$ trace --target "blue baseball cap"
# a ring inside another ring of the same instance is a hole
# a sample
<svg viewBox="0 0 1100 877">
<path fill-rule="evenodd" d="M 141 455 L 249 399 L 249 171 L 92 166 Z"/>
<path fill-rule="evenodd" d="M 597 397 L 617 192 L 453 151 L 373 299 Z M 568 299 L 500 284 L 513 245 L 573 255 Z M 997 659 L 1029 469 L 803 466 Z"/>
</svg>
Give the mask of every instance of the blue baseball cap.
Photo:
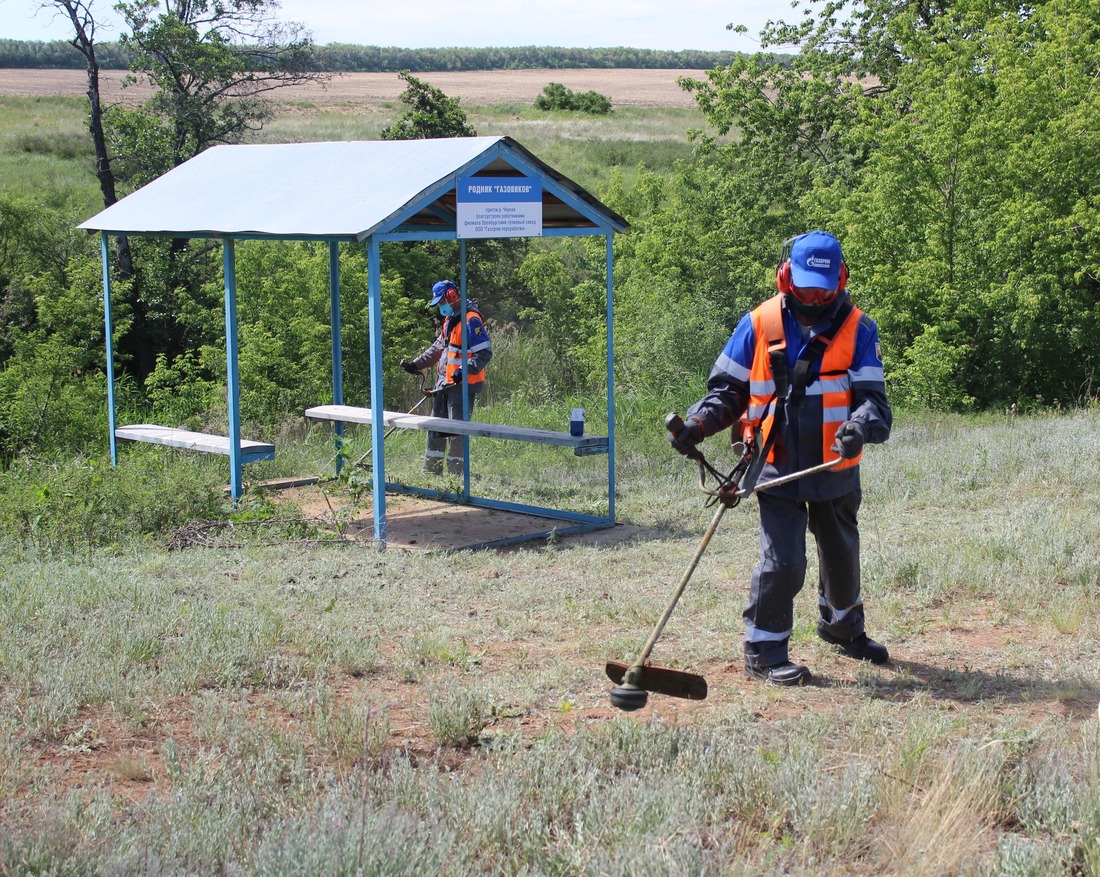
<svg viewBox="0 0 1100 877">
<path fill-rule="evenodd" d="M 441 280 L 434 284 L 432 288 L 433 297 L 430 302 L 429 306 L 434 307 L 438 305 L 448 290 L 457 288 L 453 281 L 447 280 Z"/>
<path fill-rule="evenodd" d="M 790 253 L 791 283 L 796 287 L 835 290 L 839 285 L 841 269 L 843 259 L 840 242 L 832 235 L 823 231 L 813 231 L 798 237 L 791 246 Z"/>
</svg>

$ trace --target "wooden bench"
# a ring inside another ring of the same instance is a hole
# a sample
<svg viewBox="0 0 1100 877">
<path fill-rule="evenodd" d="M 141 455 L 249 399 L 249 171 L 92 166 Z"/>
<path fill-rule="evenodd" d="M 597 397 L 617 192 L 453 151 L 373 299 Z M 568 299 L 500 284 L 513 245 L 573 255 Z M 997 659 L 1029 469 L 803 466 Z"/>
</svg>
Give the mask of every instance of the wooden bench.
<svg viewBox="0 0 1100 877">
<path fill-rule="evenodd" d="M 196 432 L 183 429 L 142 424 L 116 428 L 115 433 L 116 438 L 129 441 L 152 443 L 201 452 L 230 455 L 231 450 L 229 437 Z M 275 451 L 273 444 L 249 440 L 240 440 L 241 453 L 243 462 L 274 459 Z"/>
<path fill-rule="evenodd" d="M 383 411 L 384 426 L 504 440 L 516 440 L 572 448 L 577 456 L 584 456 L 608 453 L 608 441 L 606 437 L 590 435 L 574 436 L 569 433 L 504 425 Z M 305 416 L 312 420 L 327 420 L 347 423 L 372 424 L 371 409 L 345 405 L 324 405 L 306 409 Z"/>
</svg>

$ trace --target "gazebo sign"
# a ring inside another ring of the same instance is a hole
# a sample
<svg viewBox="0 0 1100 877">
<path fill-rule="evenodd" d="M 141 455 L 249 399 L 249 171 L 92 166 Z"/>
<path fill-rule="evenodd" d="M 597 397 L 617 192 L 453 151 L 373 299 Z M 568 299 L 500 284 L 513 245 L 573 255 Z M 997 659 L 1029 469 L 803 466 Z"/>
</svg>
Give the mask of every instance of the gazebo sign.
<svg viewBox="0 0 1100 877">
<path fill-rule="evenodd" d="M 459 177 L 456 193 L 457 219 L 457 238 L 493 238 L 541 236 L 543 231 L 542 198 L 542 185 L 540 180 L 527 177 Z"/>
</svg>

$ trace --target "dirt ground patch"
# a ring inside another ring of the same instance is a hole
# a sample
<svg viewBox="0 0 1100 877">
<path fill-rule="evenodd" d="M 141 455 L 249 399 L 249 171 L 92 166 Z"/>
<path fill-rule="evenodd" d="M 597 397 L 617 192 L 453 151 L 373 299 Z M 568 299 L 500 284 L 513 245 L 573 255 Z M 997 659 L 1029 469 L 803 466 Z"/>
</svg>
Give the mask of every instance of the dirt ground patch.
<svg viewBox="0 0 1100 877">
<path fill-rule="evenodd" d="M 929 699 L 954 701 L 949 708 L 962 714 L 984 712 L 983 702 L 992 697 L 999 702 L 993 711 L 1001 720 L 1011 718 L 1024 728 L 1033 728 L 1052 718 L 1095 723 L 1098 692 L 1089 686 L 1068 697 L 1044 696 L 1035 679 L 1011 677 L 992 665 L 954 669 L 954 651 L 1001 647 L 1027 632 L 975 615 L 964 628 L 946 631 L 937 640 L 890 646 L 895 654 L 888 666 L 874 667 L 850 660 L 824 646 L 813 651 L 813 678 L 804 688 L 782 689 L 748 679 L 740 662 L 716 655 L 690 670 L 707 678 L 710 692 L 706 701 L 692 701 L 652 694 L 644 711 L 631 714 L 640 721 L 689 727 L 706 725 L 718 713 L 737 704 L 749 708 L 758 720 L 772 722 L 857 711 L 860 702 L 870 697 L 891 702 L 901 708 L 919 709 Z M 551 732 L 570 733 L 624 715 L 610 706 L 607 694 L 613 684 L 604 676 L 602 664 L 569 642 L 530 641 L 482 644 L 479 661 L 488 673 L 516 673 L 539 662 L 563 658 L 587 668 L 586 692 L 572 692 L 577 701 L 567 710 L 550 701 L 514 714 L 505 712 L 492 718 L 473 747 L 440 747 L 429 724 L 425 685 L 404 679 L 391 670 L 361 678 L 348 676 L 334 684 L 336 701 L 349 705 L 369 701 L 387 716 L 388 739 L 373 757 L 382 762 L 400 752 L 451 770 L 463 766 L 480 745 L 491 745 L 494 739 L 518 735 L 530 743 Z M 186 750 L 199 751 L 203 742 L 195 727 L 194 704 L 186 698 L 172 697 L 152 706 L 139 730 L 109 706 L 85 709 L 60 741 L 35 745 L 33 759 L 40 768 L 51 769 L 67 789 L 89 788 L 109 782 L 117 797 L 133 805 L 171 784 L 163 757 L 169 740 Z M 223 694 L 228 706 L 252 723 L 291 736 L 310 737 L 308 722 L 288 711 L 271 692 L 242 690 Z M 313 754 L 331 769 L 344 772 L 353 766 L 324 750 Z M 962 673 L 974 684 L 972 693 L 960 694 L 951 687 Z"/>
<path fill-rule="evenodd" d="M 448 72 L 416 74 L 422 80 L 471 106 L 516 102 L 530 105 L 548 84 L 555 81 L 576 92 L 595 90 L 608 97 L 614 106 L 667 107 L 694 107 L 691 96 L 676 83 L 680 76 L 701 77 L 705 71 L 668 69 L 537 69 L 531 70 Z M 369 107 L 397 101 L 406 84 L 394 73 L 336 73 L 328 82 L 282 88 L 271 96 L 280 103 L 302 102 L 320 105 Z M 87 89 L 86 74 L 79 70 L 0 69 L 0 95 L 25 96 L 83 96 Z M 152 92 L 146 82 L 122 89 L 126 71 L 101 71 L 101 89 L 105 101 L 135 103 L 145 100 Z"/>
<path fill-rule="evenodd" d="M 502 549 L 527 542 L 537 545 L 548 541 L 568 540 L 570 544 L 593 543 L 608 544 L 627 540 L 637 535 L 641 528 L 622 524 L 589 532 L 561 534 L 561 530 L 571 527 L 571 522 L 536 515 L 426 499 L 406 495 L 388 494 L 386 498 L 387 547 L 415 551 L 454 551 L 488 547 Z M 327 524 L 339 530 L 344 538 L 369 545 L 374 543 L 373 506 L 368 495 L 365 506 L 335 495 L 315 484 L 295 486 L 277 492 L 275 501 L 293 506 L 309 519 Z"/>
</svg>

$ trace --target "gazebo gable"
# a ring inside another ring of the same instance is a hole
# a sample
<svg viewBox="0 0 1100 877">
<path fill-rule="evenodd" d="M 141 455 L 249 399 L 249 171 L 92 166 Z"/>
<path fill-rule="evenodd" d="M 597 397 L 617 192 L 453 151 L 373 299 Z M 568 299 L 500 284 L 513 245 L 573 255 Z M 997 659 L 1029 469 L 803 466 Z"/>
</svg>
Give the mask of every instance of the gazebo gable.
<svg viewBox="0 0 1100 877">
<path fill-rule="evenodd" d="M 374 234 L 404 237 L 442 232 L 444 236 L 457 235 L 457 182 L 464 177 L 537 178 L 542 188 L 542 234 L 599 234 L 611 231 L 624 231 L 627 222 L 571 180 L 559 173 L 509 138 L 501 137 L 481 154 L 424 190 L 377 226 L 365 232 L 364 237 Z"/>
</svg>

